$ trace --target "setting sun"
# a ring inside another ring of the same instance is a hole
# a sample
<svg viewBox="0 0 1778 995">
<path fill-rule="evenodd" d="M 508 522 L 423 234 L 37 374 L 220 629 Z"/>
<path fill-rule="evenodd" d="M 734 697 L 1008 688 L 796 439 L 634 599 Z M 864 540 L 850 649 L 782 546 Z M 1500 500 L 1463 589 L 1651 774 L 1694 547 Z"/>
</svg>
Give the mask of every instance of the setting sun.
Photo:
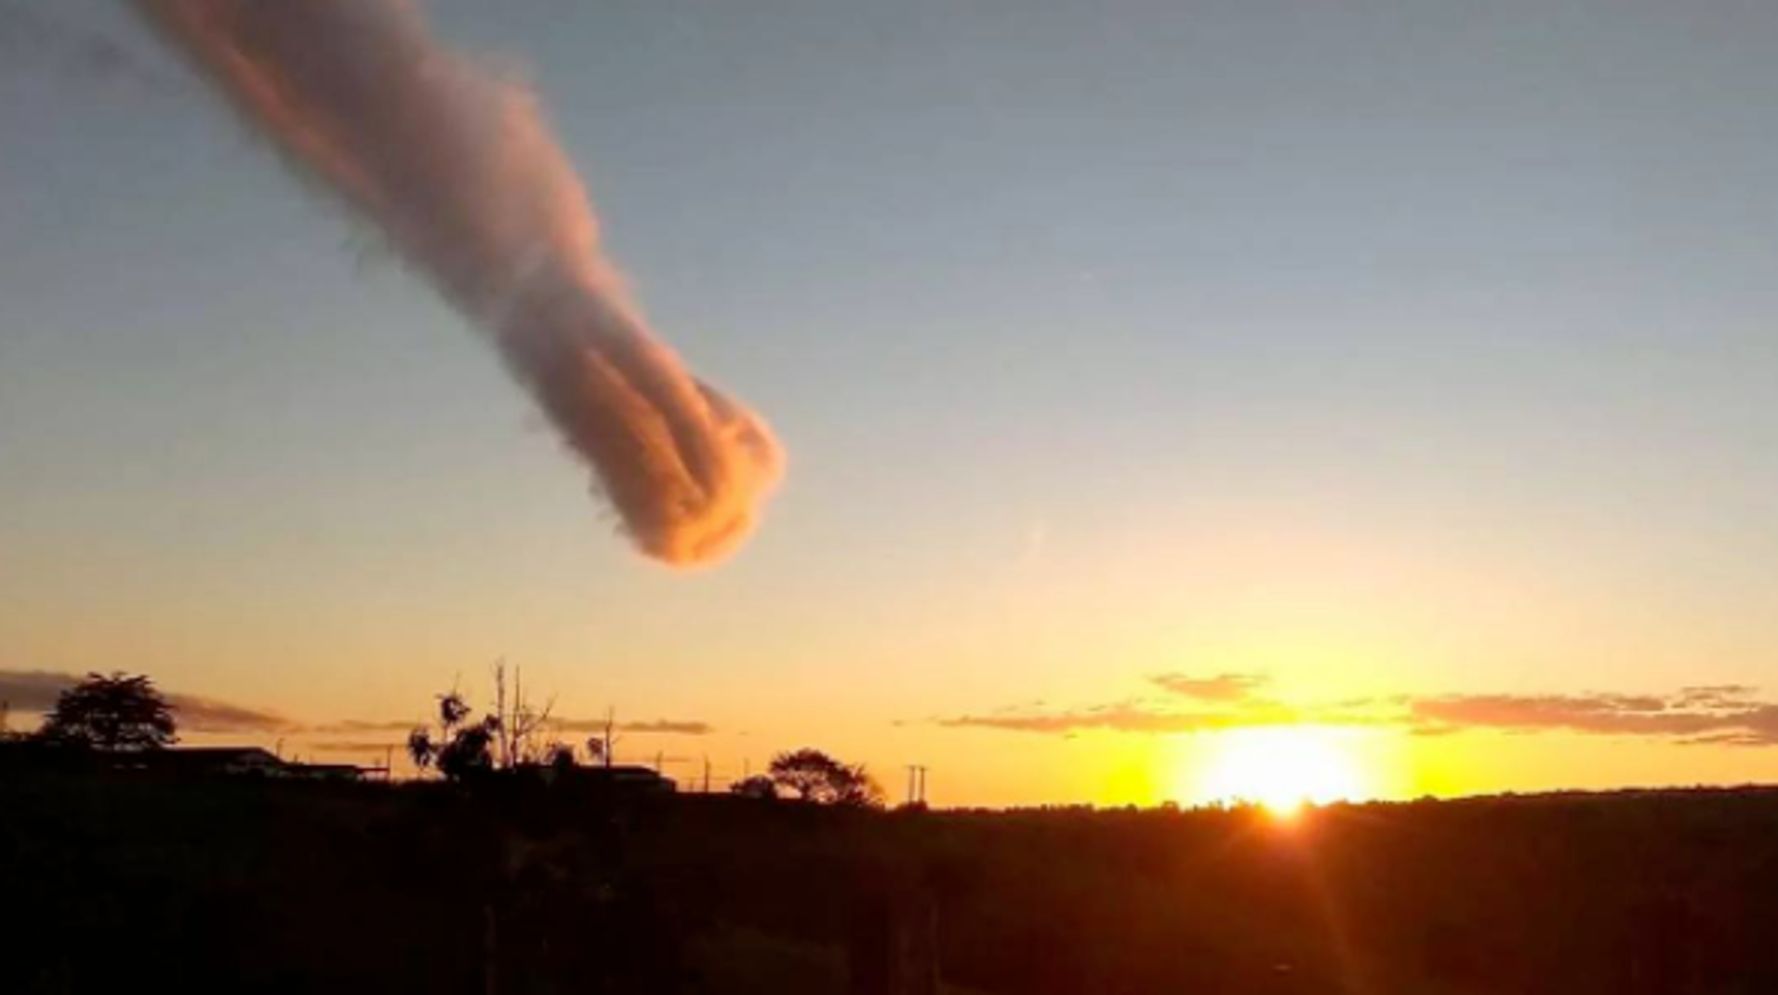
<svg viewBox="0 0 1778 995">
<path fill-rule="evenodd" d="M 1320 726 L 1276 726 L 1236 729 L 1223 734 L 1201 777 L 1198 793 L 1209 800 L 1230 803 L 1242 802 L 1257 803 L 1280 817 L 1292 815 L 1308 803 L 1321 804 L 1339 800 L 1359 800 L 1372 796 L 1374 788 L 1343 730 Z"/>
</svg>

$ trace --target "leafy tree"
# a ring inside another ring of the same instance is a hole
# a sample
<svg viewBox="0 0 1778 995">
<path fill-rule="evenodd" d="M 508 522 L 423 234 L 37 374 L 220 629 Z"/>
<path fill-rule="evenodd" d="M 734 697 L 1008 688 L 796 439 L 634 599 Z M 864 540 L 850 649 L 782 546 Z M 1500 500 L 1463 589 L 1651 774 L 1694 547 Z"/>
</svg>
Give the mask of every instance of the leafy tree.
<svg viewBox="0 0 1778 995">
<path fill-rule="evenodd" d="M 406 745 L 407 751 L 415 766 L 423 770 L 429 768 L 436 756 L 437 748 L 430 731 L 423 727 L 416 727 L 409 734 Z"/>
<path fill-rule="evenodd" d="M 108 751 L 141 751 L 158 749 L 177 741 L 174 711 L 148 677 L 114 672 L 109 676 L 93 673 L 61 693 L 38 734 L 46 742 L 88 747 Z"/>
<path fill-rule="evenodd" d="M 862 765 L 847 765 L 819 750 L 804 748 L 777 755 L 770 764 L 769 776 L 772 783 L 790 792 L 798 799 L 821 804 L 867 807 L 881 807 L 883 794 Z"/>
<path fill-rule="evenodd" d="M 471 711 L 470 707 L 460 693 L 454 690 L 439 696 L 438 712 L 441 724 L 448 734 L 450 729 L 464 721 Z"/>
<path fill-rule="evenodd" d="M 491 716 L 481 722 L 460 729 L 438 752 L 435 762 L 438 770 L 451 780 L 463 780 L 492 770 L 495 766 L 492 747 L 499 730 Z"/>
<path fill-rule="evenodd" d="M 436 736 L 427 727 L 417 727 L 410 732 L 407 743 L 408 752 L 415 765 L 423 770 L 432 767 L 439 759 L 441 754 L 454 740 L 456 735 L 462 731 L 457 728 L 467 719 L 471 709 L 460 693 L 454 689 L 449 692 L 438 696 L 437 714 L 439 730 Z"/>
</svg>

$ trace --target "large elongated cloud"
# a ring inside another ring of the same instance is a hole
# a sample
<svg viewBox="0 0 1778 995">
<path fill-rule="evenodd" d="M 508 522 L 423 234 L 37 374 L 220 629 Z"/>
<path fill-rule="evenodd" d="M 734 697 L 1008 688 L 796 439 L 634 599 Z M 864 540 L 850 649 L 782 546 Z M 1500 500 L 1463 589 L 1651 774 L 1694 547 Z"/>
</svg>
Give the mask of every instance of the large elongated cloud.
<svg viewBox="0 0 1778 995">
<path fill-rule="evenodd" d="M 676 565 L 708 562 L 733 549 L 751 528 L 762 500 L 782 473 L 782 453 L 765 423 L 739 403 L 691 376 L 673 352 L 652 333 L 618 273 L 600 248 L 597 222 L 581 183 L 544 121 L 530 92 L 435 42 L 414 7 L 404 0 L 137 0 L 137 4 L 293 162 L 373 221 L 454 306 L 482 328 L 572 449 L 589 464 L 633 540 L 646 554 Z"/>
</svg>

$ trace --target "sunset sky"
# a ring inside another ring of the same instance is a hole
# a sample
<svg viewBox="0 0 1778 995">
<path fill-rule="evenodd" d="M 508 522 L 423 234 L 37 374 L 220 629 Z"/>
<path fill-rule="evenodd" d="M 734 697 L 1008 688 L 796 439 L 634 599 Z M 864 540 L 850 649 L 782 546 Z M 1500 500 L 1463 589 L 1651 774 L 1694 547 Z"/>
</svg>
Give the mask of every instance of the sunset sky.
<svg viewBox="0 0 1778 995">
<path fill-rule="evenodd" d="M 666 724 L 625 733 L 619 752 L 690 779 L 707 755 L 719 780 L 803 744 L 867 763 L 899 799 L 906 763 L 925 763 L 936 804 L 1199 802 L 1246 791 L 1241 774 L 1280 755 L 1309 766 L 1335 754 L 1361 797 L 1778 779 L 1778 212 L 1777 5 L 1759 2 L 1231 3 L 819 2 L 426 3 L 439 38 L 531 83 L 598 207 L 608 243 L 661 334 L 698 370 L 755 405 L 784 442 L 789 467 L 757 533 L 726 563 L 689 572 L 643 560 L 489 348 L 359 220 L 303 184 L 125 9 L 107 2 L 0 2 L 0 691 L 21 727 L 61 674 L 127 669 L 215 707 L 209 742 L 277 742 L 306 757 L 367 761 L 455 681 L 480 701 L 500 657 L 563 717 Z"/>
</svg>

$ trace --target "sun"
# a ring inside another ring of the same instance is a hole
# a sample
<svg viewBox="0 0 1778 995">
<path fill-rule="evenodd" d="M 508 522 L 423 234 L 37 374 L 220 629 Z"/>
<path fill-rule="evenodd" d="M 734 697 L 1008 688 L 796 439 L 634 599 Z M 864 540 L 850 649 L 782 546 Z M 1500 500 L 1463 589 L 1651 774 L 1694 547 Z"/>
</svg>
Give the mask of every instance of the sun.
<svg viewBox="0 0 1778 995">
<path fill-rule="evenodd" d="M 1196 794 L 1207 801 L 1225 803 L 1257 803 L 1281 819 L 1293 816 L 1307 804 L 1322 804 L 1343 800 L 1361 800 L 1372 794 L 1366 775 L 1351 746 L 1351 731 L 1332 727 L 1288 725 L 1234 729 L 1220 734 L 1214 753 L 1201 774 Z"/>
</svg>

